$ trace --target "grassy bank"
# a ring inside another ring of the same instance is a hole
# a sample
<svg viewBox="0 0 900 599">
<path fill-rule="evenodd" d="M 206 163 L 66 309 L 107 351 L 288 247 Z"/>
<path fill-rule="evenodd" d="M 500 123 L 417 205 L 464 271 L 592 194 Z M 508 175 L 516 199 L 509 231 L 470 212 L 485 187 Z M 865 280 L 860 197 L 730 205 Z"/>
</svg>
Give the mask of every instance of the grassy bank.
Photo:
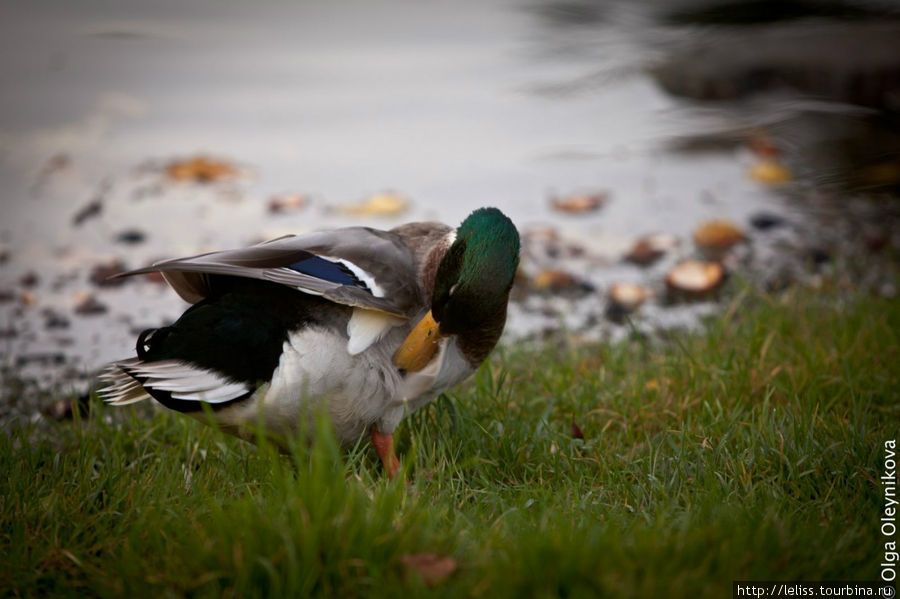
<svg viewBox="0 0 900 599">
<path fill-rule="evenodd" d="M 397 596 L 401 593 L 465 596 L 727 597 L 734 579 L 877 580 L 882 547 L 878 531 L 882 505 L 883 441 L 899 434 L 900 304 L 862 294 L 794 292 L 773 298 L 747 292 L 703 333 L 574 349 L 505 350 L 472 381 L 408 420 L 399 431 L 400 453 L 409 481 L 385 482 L 373 452 L 366 447 L 340 453 L 327 433 L 309 450 L 299 446 L 291 458 L 245 444 L 170 412 L 158 412 L 147 420 L 132 409 L 95 407 L 91 415 L 30 443 L 14 421 L 0 437 L 0 595 L 199 596 Z M 408 556 L 426 553 L 453 558 L 437 562 L 439 574 L 452 573 L 429 589 Z"/>
</svg>

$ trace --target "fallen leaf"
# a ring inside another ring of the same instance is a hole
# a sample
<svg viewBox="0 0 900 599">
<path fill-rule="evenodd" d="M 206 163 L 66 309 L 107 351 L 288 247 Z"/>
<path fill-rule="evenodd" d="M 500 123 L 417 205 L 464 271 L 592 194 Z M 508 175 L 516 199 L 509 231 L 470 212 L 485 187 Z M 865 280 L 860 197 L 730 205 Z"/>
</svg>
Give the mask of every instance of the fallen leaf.
<svg viewBox="0 0 900 599">
<path fill-rule="evenodd" d="M 665 233 L 656 233 L 643 236 L 637 239 L 624 257 L 626 261 L 642 266 L 648 266 L 652 264 L 668 252 L 676 248 L 679 244 L 678 238 L 673 235 Z"/>
<path fill-rule="evenodd" d="M 401 194 L 394 192 L 381 192 L 372 195 L 361 203 L 344 206 L 342 209 L 345 213 L 360 216 L 385 215 L 395 215 L 403 213 L 407 210 L 409 202 L 407 198 Z"/>
<path fill-rule="evenodd" d="M 593 291 L 593 287 L 589 282 L 582 280 L 571 274 L 564 271 L 553 269 L 543 269 L 534 276 L 531 281 L 531 286 L 535 291 L 543 293 L 587 293 Z"/>
<path fill-rule="evenodd" d="M 73 223 L 75 226 L 79 226 L 87 220 L 98 216 L 102 213 L 103 207 L 102 200 L 96 199 L 87 204 L 74 215 L 73 219 Z"/>
<path fill-rule="evenodd" d="M 716 289 L 724 281 L 724 270 L 720 263 L 714 262 L 706 262 L 690 259 L 681 262 L 671 269 L 666 278 L 666 283 L 670 290 L 684 295 L 688 297 L 700 297 Z"/>
<path fill-rule="evenodd" d="M 199 155 L 192 158 L 174 161 L 168 164 L 165 170 L 166 175 L 172 180 L 181 182 L 188 181 L 199 183 L 210 183 L 235 178 L 239 173 L 238 169 L 230 163 L 222 160 L 214 159 Z"/>
<path fill-rule="evenodd" d="M 652 295 L 652 291 L 648 288 L 636 283 L 624 282 L 613 283 L 608 292 L 610 302 L 617 308 L 627 313 L 635 311 Z"/>
<path fill-rule="evenodd" d="M 704 222 L 694 231 L 693 238 L 695 245 L 701 249 L 708 250 L 725 251 L 746 239 L 744 232 L 737 225 L 725 220 L 710 220 Z"/>
<path fill-rule="evenodd" d="M 571 421 L 571 434 L 574 439 L 584 439 L 584 435 L 582 430 L 573 417 Z"/>
<path fill-rule="evenodd" d="M 551 197 L 550 202 L 553 208 L 558 211 L 572 213 L 582 213 L 596 211 L 605 204 L 608 199 L 608 193 L 604 191 L 593 191 L 589 192 L 579 192 L 560 197 Z"/>
<path fill-rule="evenodd" d="M 120 286 L 127 282 L 127 278 L 109 278 L 115 275 L 123 272 L 127 269 L 125 264 L 120 260 L 117 259 L 96 265 L 92 270 L 90 276 L 90 281 L 95 285 L 99 287 L 111 287 Z"/>
<path fill-rule="evenodd" d="M 773 159 L 780 154 L 780 150 L 771 139 L 768 135 L 760 134 L 751 138 L 749 142 L 749 146 L 752 152 L 761 158 L 766 159 Z"/>
<path fill-rule="evenodd" d="M 431 553 L 421 553 L 419 554 L 408 554 L 400 557 L 400 561 L 404 568 L 405 573 L 414 572 L 418 574 L 427 586 L 432 587 L 447 578 L 457 570 L 457 563 L 454 558 L 447 556 L 441 556 Z"/>
<path fill-rule="evenodd" d="M 786 166 L 773 159 L 764 159 L 751 166 L 748 172 L 749 177 L 754 180 L 761 183 L 771 185 L 776 185 L 786 183 L 792 179 L 792 173 Z"/>
</svg>

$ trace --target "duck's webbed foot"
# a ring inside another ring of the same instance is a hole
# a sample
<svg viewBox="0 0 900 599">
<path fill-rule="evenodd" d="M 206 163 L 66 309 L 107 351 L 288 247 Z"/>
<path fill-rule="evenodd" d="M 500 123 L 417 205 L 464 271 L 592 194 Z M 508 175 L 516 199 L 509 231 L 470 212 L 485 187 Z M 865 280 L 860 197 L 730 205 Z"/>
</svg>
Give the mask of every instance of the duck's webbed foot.
<svg viewBox="0 0 900 599">
<path fill-rule="evenodd" d="M 371 441 L 381 459 L 386 472 L 390 479 L 395 478 L 399 471 L 400 466 L 399 461 L 394 452 L 392 434 L 383 433 L 377 430 L 373 427 L 371 430 Z"/>
</svg>

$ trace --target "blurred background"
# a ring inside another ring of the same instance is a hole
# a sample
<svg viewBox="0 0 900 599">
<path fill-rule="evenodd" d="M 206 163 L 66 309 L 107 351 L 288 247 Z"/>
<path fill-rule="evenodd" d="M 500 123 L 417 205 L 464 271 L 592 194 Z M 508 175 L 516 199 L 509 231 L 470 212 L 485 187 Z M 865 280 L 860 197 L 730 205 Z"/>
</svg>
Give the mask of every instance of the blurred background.
<svg viewBox="0 0 900 599">
<path fill-rule="evenodd" d="M 895 297 L 900 150 L 900 7 L 897 3 L 856 0 L 662 1 L 609 0 L 440 2 L 228 2 L 47 0 L 39 3 L 2 3 L 0 19 L 0 347 L 5 385 L 85 390 L 102 363 L 131 355 L 137 331 L 171 322 L 186 306 L 158 278 L 106 279 L 115 272 L 171 257 L 246 245 L 287 233 L 358 224 L 387 228 L 415 219 L 459 223 L 474 207 L 497 205 L 517 223 L 524 240 L 522 267 L 514 295 L 507 338 L 538 340 L 561 334 L 573 343 L 693 325 L 716 307 L 721 283 L 738 277 L 773 291 L 795 283 L 820 284 L 822 272 L 839 272 L 846 283 Z"/>
</svg>

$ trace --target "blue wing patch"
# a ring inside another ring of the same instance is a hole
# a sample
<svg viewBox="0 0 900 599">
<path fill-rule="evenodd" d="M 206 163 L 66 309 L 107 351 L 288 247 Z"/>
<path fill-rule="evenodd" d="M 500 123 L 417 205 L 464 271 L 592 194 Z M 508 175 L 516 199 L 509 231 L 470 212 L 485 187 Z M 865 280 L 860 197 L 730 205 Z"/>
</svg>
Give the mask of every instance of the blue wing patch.
<svg viewBox="0 0 900 599">
<path fill-rule="evenodd" d="M 330 261 L 315 255 L 310 256 L 287 266 L 288 268 L 300 273 L 305 274 L 320 279 L 344 285 L 348 285 L 358 287 L 369 290 L 369 287 L 362 281 L 348 268 L 344 264 Z"/>
</svg>

